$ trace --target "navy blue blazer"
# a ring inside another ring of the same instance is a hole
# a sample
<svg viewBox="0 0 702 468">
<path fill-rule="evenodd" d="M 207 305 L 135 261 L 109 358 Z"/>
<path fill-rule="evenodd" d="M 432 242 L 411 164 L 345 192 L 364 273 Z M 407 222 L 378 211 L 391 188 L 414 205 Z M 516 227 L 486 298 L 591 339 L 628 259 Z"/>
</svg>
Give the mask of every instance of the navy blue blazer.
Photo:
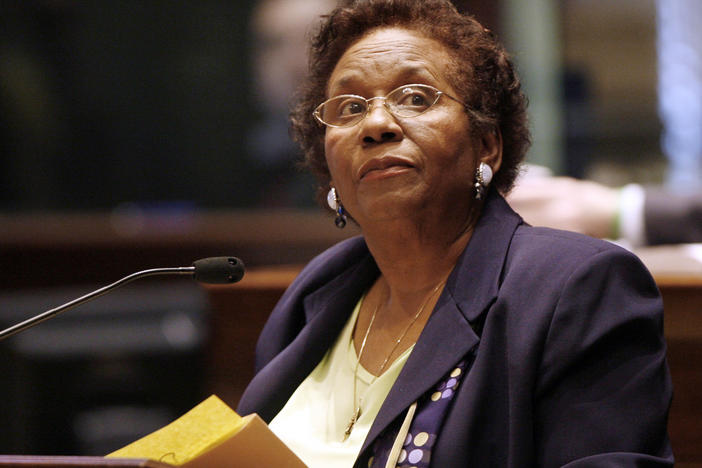
<svg viewBox="0 0 702 468">
<path fill-rule="evenodd" d="M 567 232 L 527 226 L 498 194 L 491 193 L 470 241 L 458 261 L 414 349 L 381 408 L 360 453 L 367 453 L 376 437 L 471 351 L 476 352 L 474 362 L 459 387 L 432 452 L 431 464 L 437 467 L 515 467 L 672 466 L 673 458 L 667 434 L 667 415 L 672 393 L 662 333 L 662 301 L 650 274 L 634 255 L 610 243 Z M 341 242 L 312 260 L 284 294 L 265 325 L 256 348 L 256 374 L 237 407 L 240 414 L 256 413 L 269 422 L 334 342 L 361 295 L 380 273 L 362 237 Z"/>
</svg>

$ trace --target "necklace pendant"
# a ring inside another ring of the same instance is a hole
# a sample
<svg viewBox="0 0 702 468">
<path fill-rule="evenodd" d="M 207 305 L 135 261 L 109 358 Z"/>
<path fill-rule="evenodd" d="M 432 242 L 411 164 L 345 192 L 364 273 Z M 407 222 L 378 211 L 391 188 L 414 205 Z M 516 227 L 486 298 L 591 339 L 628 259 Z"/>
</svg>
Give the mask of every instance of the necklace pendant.
<svg viewBox="0 0 702 468">
<path fill-rule="evenodd" d="M 357 421 L 361 414 L 361 409 L 359 405 L 355 410 L 346 428 L 343 439 L 342 441 L 346 441 L 349 437 L 352 431 L 356 421 Z"/>
</svg>

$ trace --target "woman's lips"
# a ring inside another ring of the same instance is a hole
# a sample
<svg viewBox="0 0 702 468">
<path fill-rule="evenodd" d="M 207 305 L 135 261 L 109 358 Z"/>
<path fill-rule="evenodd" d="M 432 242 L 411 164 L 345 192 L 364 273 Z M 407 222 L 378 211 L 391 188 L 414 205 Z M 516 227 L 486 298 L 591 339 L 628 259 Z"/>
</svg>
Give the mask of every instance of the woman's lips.
<svg viewBox="0 0 702 468">
<path fill-rule="evenodd" d="M 411 161 L 404 158 L 389 156 L 379 158 L 375 158 L 368 161 L 362 165 L 359 171 L 359 180 L 368 180 L 391 177 L 414 167 Z"/>
</svg>

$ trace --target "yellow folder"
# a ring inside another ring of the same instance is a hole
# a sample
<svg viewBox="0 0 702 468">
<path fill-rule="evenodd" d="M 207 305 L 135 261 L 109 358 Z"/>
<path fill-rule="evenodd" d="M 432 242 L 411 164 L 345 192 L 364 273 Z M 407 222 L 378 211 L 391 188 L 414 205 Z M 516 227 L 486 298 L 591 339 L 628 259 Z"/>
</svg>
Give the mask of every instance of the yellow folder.
<svg viewBox="0 0 702 468">
<path fill-rule="evenodd" d="M 241 417 L 216 396 L 212 395 L 179 418 L 168 425 L 108 455 L 111 458 L 145 458 L 187 468 L 212 467 L 245 467 L 268 466 L 298 468 L 306 465 L 272 432 L 261 418 L 255 414 Z"/>
</svg>

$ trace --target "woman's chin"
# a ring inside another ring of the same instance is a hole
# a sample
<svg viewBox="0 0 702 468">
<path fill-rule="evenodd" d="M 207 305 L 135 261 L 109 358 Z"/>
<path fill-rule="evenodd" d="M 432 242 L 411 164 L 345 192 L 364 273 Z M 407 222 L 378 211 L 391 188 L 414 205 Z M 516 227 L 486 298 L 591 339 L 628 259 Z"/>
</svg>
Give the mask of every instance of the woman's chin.
<svg viewBox="0 0 702 468">
<path fill-rule="evenodd" d="M 363 200 L 359 200 L 359 206 L 355 211 L 359 214 L 354 216 L 363 229 L 364 223 L 377 223 L 397 221 L 409 221 L 419 214 L 422 206 L 425 206 L 420 197 L 413 196 L 406 194 L 385 193 L 379 196 Z"/>
</svg>

